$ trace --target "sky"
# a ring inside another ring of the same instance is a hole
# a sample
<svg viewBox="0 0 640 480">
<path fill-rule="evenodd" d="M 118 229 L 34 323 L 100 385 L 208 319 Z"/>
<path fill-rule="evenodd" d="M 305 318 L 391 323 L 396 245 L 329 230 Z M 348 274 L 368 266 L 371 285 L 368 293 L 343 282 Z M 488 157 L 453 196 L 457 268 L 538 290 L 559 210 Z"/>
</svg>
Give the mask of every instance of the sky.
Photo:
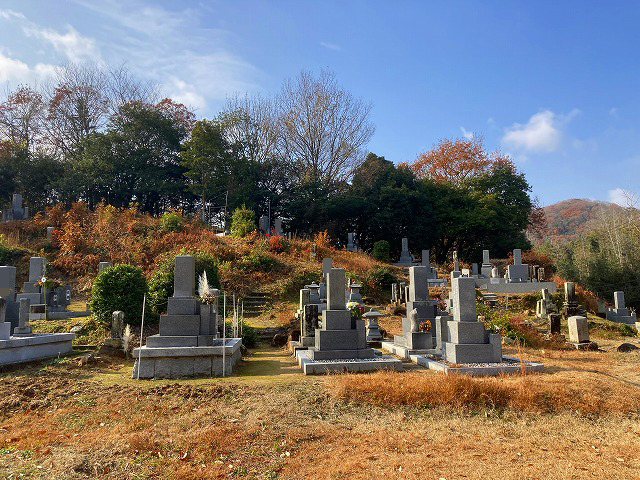
<svg viewBox="0 0 640 480">
<path fill-rule="evenodd" d="M 278 92 L 284 80 L 295 77 L 301 71 L 332 70 L 342 87 L 372 106 L 371 119 L 377 129 L 367 149 L 394 162 L 410 162 L 444 138 L 483 136 L 485 148 L 510 155 L 532 187 L 532 194 L 545 206 L 568 198 L 588 198 L 625 204 L 640 192 L 640 2 L 528 1 L 503 1 L 247 0 L 170 2 L 135 0 L 0 0 L 0 92 L 20 84 L 46 81 L 60 64 L 90 62 L 108 65 L 126 65 L 137 77 L 159 83 L 163 94 L 194 108 L 198 117 L 213 118 L 229 96 L 238 93 L 270 95 Z"/>
</svg>

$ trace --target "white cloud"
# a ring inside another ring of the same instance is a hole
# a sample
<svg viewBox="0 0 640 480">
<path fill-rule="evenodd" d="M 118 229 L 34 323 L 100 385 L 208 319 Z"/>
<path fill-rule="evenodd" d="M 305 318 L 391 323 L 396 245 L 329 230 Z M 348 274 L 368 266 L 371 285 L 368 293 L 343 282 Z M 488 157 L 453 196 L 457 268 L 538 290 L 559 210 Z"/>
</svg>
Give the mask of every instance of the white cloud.
<svg viewBox="0 0 640 480">
<path fill-rule="evenodd" d="M 25 63 L 19 60 L 6 55 L 0 50 L 0 83 L 30 83 L 41 80 L 45 77 L 52 76 L 55 72 L 55 65 L 47 64 L 38 63 L 32 68 Z"/>
<path fill-rule="evenodd" d="M 608 191 L 608 201 L 619 205 L 625 207 L 636 206 L 638 202 L 638 196 L 631 192 L 622 188 L 617 188 Z"/>
<path fill-rule="evenodd" d="M 531 116 L 529 120 L 526 124 L 515 124 L 507 128 L 501 142 L 506 146 L 518 150 L 534 152 L 552 152 L 558 149 L 562 140 L 562 127 L 568 123 L 573 117 L 579 114 L 579 110 L 575 109 L 565 115 L 558 115 L 550 110 L 544 110 Z"/>
<path fill-rule="evenodd" d="M 468 140 L 471 140 L 474 136 L 475 135 L 474 132 L 470 131 L 468 131 L 463 127 L 461 125 L 460 129 L 462 133 L 464 138 Z"/>
<path fill-rule="evenodd" d="M 320 45 L 325 48 L 328 49 L 336 51 L 340 51 L 341 49 L 341 47 L 339 45 L 327 42 L 320 42 Z"/>
<path fill-rule="evenodd" d="M 101 56 L 94 39 L 82 35 L 70 25 L 66 25 L 67 33 L 60 33 L 54 30 L 42 27 L 29 21 L 22 26 L 23 31 L 27 36 L 39 39 L 51 44 L 55 50 L 65 55 L 68 60 L 75 63 L 80 63 L 84 61 L 91 61 L 101 63 Z"/>
</svg>

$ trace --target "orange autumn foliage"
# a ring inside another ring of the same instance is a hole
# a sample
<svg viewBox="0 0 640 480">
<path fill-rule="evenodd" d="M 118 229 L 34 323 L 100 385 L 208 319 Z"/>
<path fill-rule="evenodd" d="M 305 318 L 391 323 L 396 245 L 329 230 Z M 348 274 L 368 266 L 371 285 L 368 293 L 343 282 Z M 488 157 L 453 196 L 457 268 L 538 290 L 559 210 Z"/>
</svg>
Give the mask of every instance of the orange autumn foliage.
<svg viewBox="0 0 640 480">
<path fill-rule="evenodd" d="M 488 172 L 499 166 L 507 166 L 516 169 L 509 157 L 497 151 L 489 153 L 485 150 L 482 137 L 475 136 L 470 139 L 460 138 L 454 140 L 448 139 L 443 139 L 430 150 L 419 155 L 415 162 L 409 166 L 418 178 L 430 178 L 437 182 L 446 182 L 459 183 L 468 178 Z"/>
</svg>

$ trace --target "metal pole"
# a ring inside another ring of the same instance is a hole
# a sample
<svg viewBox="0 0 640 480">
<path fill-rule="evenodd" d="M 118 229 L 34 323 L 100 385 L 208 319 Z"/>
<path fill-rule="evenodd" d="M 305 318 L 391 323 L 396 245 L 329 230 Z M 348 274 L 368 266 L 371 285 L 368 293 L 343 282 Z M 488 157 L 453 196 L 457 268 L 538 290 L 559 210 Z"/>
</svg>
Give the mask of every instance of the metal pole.
<svg viewBox="0 0 640 480">
<path fill-rule="evenodd" d="M 146 294 L 144 294 L 143 301 L 142 313 L 141 324 L 140 345 L 139 349 L 138 364 L 137 375 L 137 379 L 138 381 L 140 377 L 141 359 L 141 351 L 143 339 L 143 332 L 144 324 L 145 310 L 146 298 Z"/>
</svg>

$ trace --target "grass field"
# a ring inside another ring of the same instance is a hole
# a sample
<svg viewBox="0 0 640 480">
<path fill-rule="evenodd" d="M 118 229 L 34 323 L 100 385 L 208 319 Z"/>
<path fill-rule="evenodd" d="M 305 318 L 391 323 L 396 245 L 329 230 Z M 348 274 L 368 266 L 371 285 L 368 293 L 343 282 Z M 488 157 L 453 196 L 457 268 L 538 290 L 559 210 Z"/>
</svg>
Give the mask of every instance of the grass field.
<svg viewBox="0 0 640 480">
<path fill-rule="evenodd" d="M 602 352 L 523 350 L 524 357 L 543 361 L 547 368 L 543 374 L 492 379 L 457 379 L 409 365 L 409 372 L 305 377 L 285 351 L 266 347 L 250 352 L 235 375 L 229 378 L 138 382 L 131 379 L 132 362 L 99 357 L 95 364 L 81 366 L 78 358 L 68 357 L 3 374 L 0 384 L 0 474 L 5 478 L 283 478 L 369 479 L 374 478 L 458 479 L 515 478 L 640 478 L 640 353 L 615 353 L 619 340 L 602 340 Z"/>
</svg>

